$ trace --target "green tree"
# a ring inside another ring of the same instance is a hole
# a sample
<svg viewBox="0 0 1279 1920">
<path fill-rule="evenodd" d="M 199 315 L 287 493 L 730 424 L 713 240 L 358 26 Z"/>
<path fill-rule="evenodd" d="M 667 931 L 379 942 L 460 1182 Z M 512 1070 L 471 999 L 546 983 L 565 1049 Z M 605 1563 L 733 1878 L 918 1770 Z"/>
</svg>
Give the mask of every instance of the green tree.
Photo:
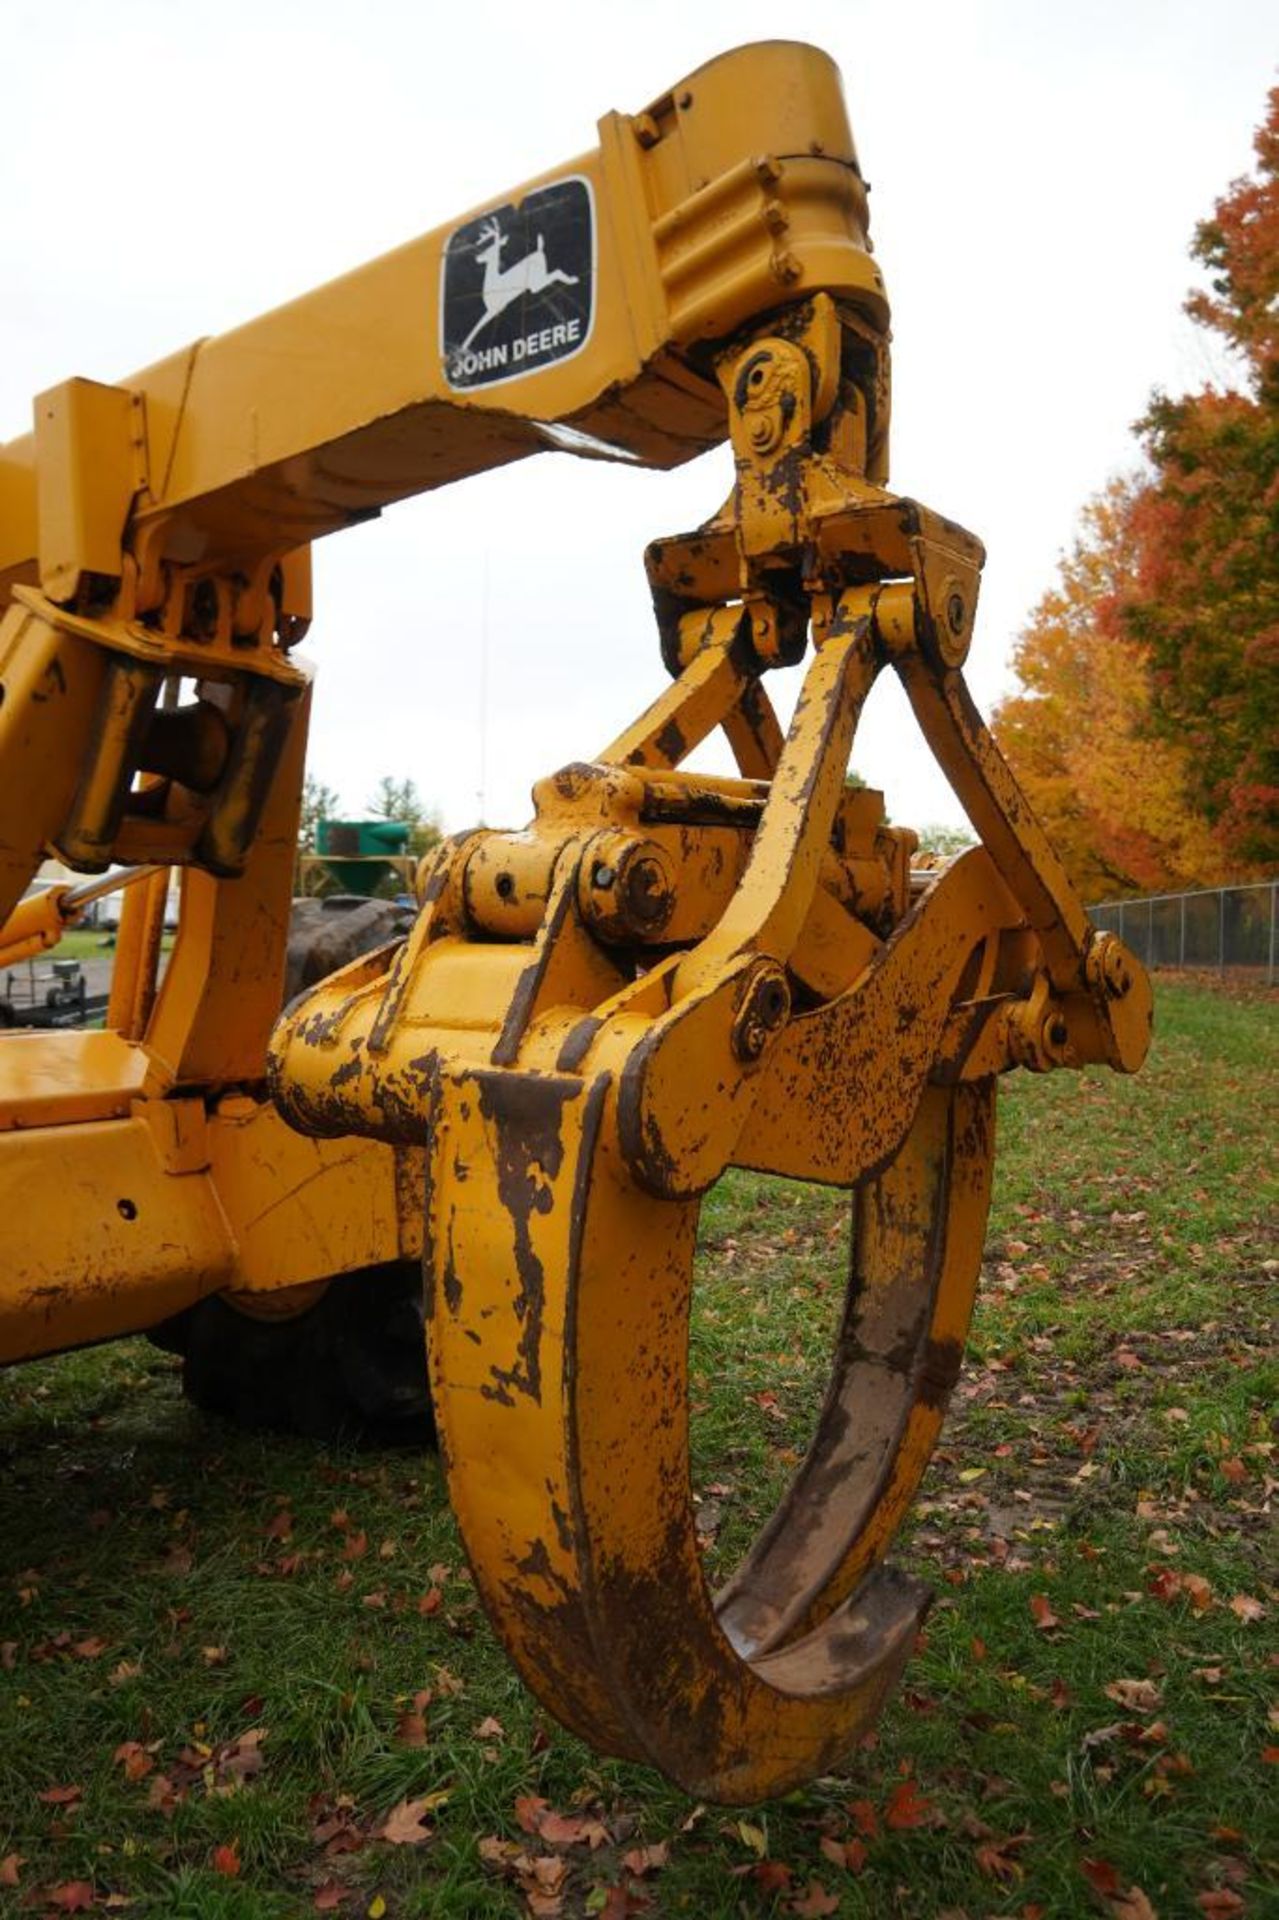
<svg viewBox="0 0 1279 1920">
<path fill-rule="evenodd" d="M 428 806 L 411 778 L 399 779 L 383 775 L 368 803 L 370 813 L 375 817 L 407 824 L 410 828 L 408 852 L 418 859 L 441 840 L 442 829 L 438 813 Z"/>
<path fill-rule="evenodd" d="M 298 833 L 297 854 L 294 875 L 294 893 L 320 894 L 333 890 L 333 882 L 319 869 L 303 870 L 302 860 L 315 854 L 318 827 L 321 820 L 339 816 L 341 809 L 340 795 L 308 771 L 304 780 Z"/>
<path fill-rule="evenodd" d="M 949 858 L 965 851 L 976 844 L 975 836 L 968 829 L 940 823 L 933 823 L 918 829 L 919 852 L 944 858 Z"/>
<path fill-rule="evenodd" d="M 317 829 L 321 820 L 337 817 L 341 809 L 340 797 L 336 791 L 308 772 L 304 780 L 298 838 L 299 853 L 310 854 L 315 853 Z"/>
</svg>

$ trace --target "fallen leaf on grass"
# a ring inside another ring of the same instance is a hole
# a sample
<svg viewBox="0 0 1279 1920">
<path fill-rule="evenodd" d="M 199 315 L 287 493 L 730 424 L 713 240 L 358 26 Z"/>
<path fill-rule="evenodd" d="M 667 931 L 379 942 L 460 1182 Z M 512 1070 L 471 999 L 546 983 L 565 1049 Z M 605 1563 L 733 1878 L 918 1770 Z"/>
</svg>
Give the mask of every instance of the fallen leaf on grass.
<svg viewBox="0 0 1279 1920">
<path fill-rule="evenodd" d="M 432 1837 L 435 1830 L 426 1824 L 430 1814 L 447 1799 L 447 1795 L 438 1793 L 406 1800 L 394 1806 L 378 1836 L 394 1845 L 421 1845 Z"/>
<path fill-rule="evenodd" d="M 1107 1860 L 1083 1858 L 1080 1863 L 1081 1870 L 1096 1892 L 1108 1898 L 1120 1891 L 1120 1877 L 1115 1867 Z"/>
<path fill-rule="evenodd" d="M 69 1805 L 82 1798 L 83 1787 L 78 1785 L 55 1786 L 40 1792 L 37 1797 L 41 1803 L 54 1806 L 64 1806 Z"/>
<path fill-rule="evenodd" d="M 979 1870 L 988 1877 L 1005 1881 L 1014 1881 L 1022 1877 L 1023 1870 L 1017 1862 L 1008 1857 L 1014 1851 L 1026 1845 L 1031 1839 L 1030 1832 L 1024 1832 L 1001 1839 L 994 1839 L 977 1847 L 975 1851 L 975 1859 Z"/>
<path fill-rule="evenodd" d="M 1264 1618 L 1266 1609 L 1255 1597 L 1240 1593 L 1232 1597 L 1229 1603 L 1230 1608 L 1244 1625 L 1252 1624 Z"/>
<path fill-rule="evenodd" d="M 15 1887 L 20 1884 L 20 1872 L 25 1858 L 14 1851 L 0 1859 L 0 1886 Z"/>
<path fill-rule="evenodd" d="M 540 1819 L 550 1811 L 550 1802 L 543 1798 L 533 1795 L 517 1796 L 514 1805 L 516 1821 L 525 1833 L 536 1834 L 539 1830 Z"/>
<path fill-rule="evenodd" d="M 760 1827 L 744 1821 L 737 1821 L 733 1829 L 743 1844 L 756 1854 L 761 1860 L 767 1854 L 767 1837 Z"/>
<path fill-rule="evenodd" d="M 54 1886 L 44 1897 L 53 1906 L 64 1912 L 77 1912 L 90 1911 L 95 1903 L 95 1892 L 91 1883 L 84 1881 L 71 1881 Z"/>
<path fill-rule="evenodd" d="M 551 1845 L 571 1845 L 587 1844 L 593 1850 L 610 1841 L 609 1832 L 599 1819 L 583 1815 L 564 1815 L 549 1809 L 541 1818 L 536 1830 L 542 1840 Z M 636 1873 L 644 1871 L 636 1867 Z"/>
<path fill-rule="evenodd" d="M 217 1753 L 214 1763 L 217 1779 L 225 1784 L 245 1781 L 255 1777 L 262 1769 L 261 1743 L 269 1736 L 266 1728 L 251 1728 L 237 1738 L 225 1744 Z"/>
<path fill-rule="evenodd" d="M 1245 1912 L 1245 1903 L 1239 1895 L 1231 1890 L 1223 1888 L 1202 1893 L 1198 1896 L 1196 1903 L 1202 1912 L 1211 1916 L 1226 1916 L 1239 1914 Z"/>
<path fill-rule="evenodd" d="M 823 1836 L 820 1842 L 820 1851 L 832 1864 L 854 1874 L 861 1874 L 869 1853 L 865 1844 L 861 1839 L 841 1841 L 829 1836 Z"/>
<path fill-rule="evenodd" d="M 154 1769 L 154 1759 L 145 1746 L 135 1741 L 125 1741 L 118 1746 L 113 1755 L 113 1763 L 121 1765 L 127 1780 L 135 1781 L 143 1778 Z"/>
<path fill-rule="evenodd" d="M 1158 1686 L 1150 1680 L 1122 1678 L 1106 1685 L 1103 1690 L 1106 1696 L 1131 1712 L 1152 1712 L 1161 1704 L 1162 1695 Z"/>
<path fill-rule="evenodd" d="M 227 1844 L 222 1844 L 213 1849 L 212 1864 L 214 1872 L 222 1876 L 232 1878 L 238 1877 L 241 1866 L 238 1840 Z"/>
<path fill-rule="evenodd" d="M 608 1887 L 598 1887 L 588 1897 L 585 1904 L 586 1912 L 594 1916 L 596 1920 L 632 1920 L 632 1916 L 646 1912 L 651 1904 L 646 1896 L 619 1883 Z"/>
<path fill-rule="evenodd" d="M 318 1912 L 330 1912 L 339 1910 L 347 1897 L 348 1890 L 343 1888 L 339 1883 L 329 1882 L 316 1890 L 313 1900 L 313 1909 Z"/>
<path fill-rule="evenodd" d="M 362 1851 L 367 1837 L 351 1816 L 352 1801 L 349 1796 L 339 1796 L 336 1808 L 326 1810 L 322 1800 L 315 1810 L 319 1815 L 312 1827 L 312 1842 L 322 1849 L 326 1859 Z"/>
<path fill-rule="evenodd" d="M 639 1879 L 649 1873 L 660 1871 L 668 1864 L 669 1844 L 665 1841 L 632 1849 L 623 1855 L 622 1863 L 628 1872 Z"/>
<path fill-rule="evenodd" d="M 890 1796 L 884 1812 L 884 1824 L 892 1830 L 905 1830 L 939 1823 L 939 1818 L 931 1803 L 919 1795 L 916 1783 L 911 1778 L 897 1784 Z"/>
<path fill-rule="evenodd" d="M 477 1850 L 480 1858 L 486 1865 L 505 1870 L 521 1852 L 517 1842 L 505 1840 L 496 1835 L 482 1836 L 477 1843 Z"/>
<path fill-rule="evenodd" d="M 1111 1909 L 1115 1920 L 1159 1920 L 1156 1912 L 1143 1890 L 1134 1885 L 1111 1900 Z"/>
<path fill-rule="evenodd" d="M 419 1749 L 426 1746 L 428 1738 L 426 1720 L 422 1713 L 414 1711 L 405 1711 L 399 1716 L 396 1729 L 396 1738 L 399 1743 L 413 1749 Z"/>
<path fill-rule="evenodd" d="M 568 1867 L 561 1857 L 548 1855 L 528 1860 L 519 1873 L 519 1884 L 527 1902 L 530 1913 L 538 1920 L 555 1920 L 562 1910 L 562 1890 Z"/>
<path fill-rule="evenodd" d="M 788 1888 L 793 1877 L 793 1869 L 783 1862 L 772 1860 L 763 1860 L 747 1870 L 750 1878 L 760 1887 L 766 1891 L 778 1891 Z"/>
<path fill-rule="evenodd" d="M 840 1904 L 839 1896 L 828 1892 L 818 1881 L 814 1880 L 809 1882 L 805 1894 L 791 1902 L 789 1911 L 798 1916 L 826 1916 L 837 1912 Z"/>
<path fill-rule="evenodd" d="M 1029 1608 L 1037 1628 L 1042 1631 L 1050 1631 L 1060 1626 L 1060 1622 L 1053 1612 L 1051 1604 L 1046 1594 L 1035 1594 L 1030 1597 Z"/>
<path fill-rule="evenodd" d="M 876 1839 L 879 1829 L 878 1817 L 874 1804 L 867 1800 L 859 1799 L 847 1804 L 847 1810 L 859 1834 L 868 1839 Z"/>
</svg>

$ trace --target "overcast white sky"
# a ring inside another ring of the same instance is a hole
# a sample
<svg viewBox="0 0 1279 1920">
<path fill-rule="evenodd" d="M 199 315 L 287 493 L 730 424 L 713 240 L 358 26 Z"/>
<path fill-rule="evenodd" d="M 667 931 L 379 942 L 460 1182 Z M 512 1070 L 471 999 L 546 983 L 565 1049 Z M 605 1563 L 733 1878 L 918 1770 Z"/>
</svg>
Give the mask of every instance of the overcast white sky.
<svg viewBox="0 0 1279 1920">
<path fill-rule="evenodd" d="M 638 109 L 702 61 L 734 43 L 784 34 L 823 45 L 840 62 L 895 317 L 893 483 L 977 531 L 990 553 L 970 677 L 986 708 L 1006 686 L 1010 641 L 1051 576 L 1083 500 L 1134 455 L 1129 429 L 1154 384 L 1177 391 L 1223 371 L 1222 361 L 1181 316 L 1192 230 L 1230 179 L 1245 171 L 1279 50 L 1273 3 L 1193 0 L 842 0 L 663 0 L 603 6 L 476 0 L 446 9 L 422 0 L 0 0 L 6 111 L 0 153 L 0 440 L 28 428 L 31 394 L 73 373 L 109 380 L 279 303 L 593 146 L 601 112 Z M 412 777 L 449 824 L 522 824 L 533 778 L 599 748 L 663 684 L 640 556 L 647 538 L 702 520 L 727 490 L 729 463 L 721 451 L 673 475 L 638 474 L 552 454 L 390 511 L 382 520 L 316 547 L 317 616 L 306 650 L 319 669 L 310 765 L 358 815 L 381 773 Z M 872 703 L 853 758 L 902 822 L 961 818 L 901 702 L 886 689 Z"/>
</svg>

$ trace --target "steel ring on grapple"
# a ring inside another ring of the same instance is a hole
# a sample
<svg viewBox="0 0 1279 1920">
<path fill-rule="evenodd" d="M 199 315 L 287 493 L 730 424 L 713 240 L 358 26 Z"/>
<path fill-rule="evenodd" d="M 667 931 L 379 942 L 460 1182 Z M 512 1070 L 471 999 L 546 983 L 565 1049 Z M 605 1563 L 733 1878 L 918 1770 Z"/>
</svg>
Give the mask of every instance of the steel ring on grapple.
<svg viewBox="0 0 1279 1920">
<path fill-rule="evenodd" d="M 741 1803 L 777 1794 L 836 1764 L 878 1712 L 910 1653 L 928 1593 L 882 1562 L 935 1443 L 966 1335 L 980 1262 L 993 1152 L 993 1082 L 927 1088 L 900 1151 L 856 1196 L 850 1287 L 830 1387 L 815 1438 L 789 1490 L 735 1577 L 713 1597 L 698 1552 L 690 1485 L 687 1355 L 698 1201 L 656 1201 L 630 1176 L 614 1144 L 611 1086 L 476 1073 L 450 1083 L 433 1160 L 428 1263 L 431 1376 L 452 1498 L 483 1596 L 526 1682 L 554 1715 L 598 1748 L 651 1762 L 697 1797 Z"/>
</svg>

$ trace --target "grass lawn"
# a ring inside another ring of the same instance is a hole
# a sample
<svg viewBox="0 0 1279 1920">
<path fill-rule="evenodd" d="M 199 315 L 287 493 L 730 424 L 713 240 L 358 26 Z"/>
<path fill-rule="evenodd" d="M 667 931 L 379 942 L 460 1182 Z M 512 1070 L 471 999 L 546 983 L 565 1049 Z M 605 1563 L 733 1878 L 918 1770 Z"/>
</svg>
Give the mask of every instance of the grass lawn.
<svg viewBox="0 0 1279 1920">
<path fill-rule="evenodd" d="M 113 935 L 103 928 L 81 927 L 64 932 L 53 952 L 59 959 L 79 959 L 105 957 L 114 951 Z"/>
<path fill-rule="evenodd" d="M 1266 1326 L 1276 1267 L 1277 1003 L 1162 985 L 1156 1051 L 1142 1077 L 1012 1075 L 1003 1087 L 995 1210 L 969 1363 L 900 1555 L 940 1596 L 902 1693 L 844 1770 L 779 1804 L 742 1812 L 695 1807 L 649 1772 L 600 1760 L 540 1715 L 513 1676 L 475 1602 L 433 1458 L 342 1454 L 232 1432 L 185 1408 L 170 1359 L 137 1340 L 0 1375 L 0 1912 L 124 1911 L 143 1920 L 267 1920 L 324 1911 L 353 1916 L 676 1915 L 1120 1916 L 1277 1913 L 1276 1731 L 1266 1718 L 1279 1600 L 1270 1517 L 1276 1380 Z M 712 1569 L 724 1570 L 764 1516 L 812 1432 L 848 1243 L 839 1196 L 736 1175 L 707 1204 L 694 1351 L 698 1485 Z"/>
</svg>

